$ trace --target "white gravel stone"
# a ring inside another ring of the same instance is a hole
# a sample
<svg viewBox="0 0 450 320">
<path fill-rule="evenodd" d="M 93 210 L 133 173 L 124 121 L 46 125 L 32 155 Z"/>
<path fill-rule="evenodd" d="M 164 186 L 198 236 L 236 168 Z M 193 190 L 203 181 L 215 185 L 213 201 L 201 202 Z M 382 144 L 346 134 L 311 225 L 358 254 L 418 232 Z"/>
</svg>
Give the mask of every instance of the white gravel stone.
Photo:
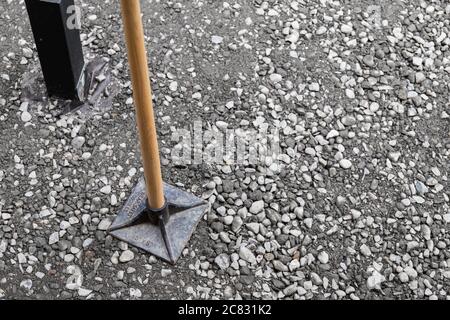
<svg viewBox="0 0 450 320">
<path fill-rule="evenodd" d="M 255 264 L 256 262 L 256 258 L 252 251 L 247 248 L 248 247 L 242 246 L 240 248 L 239 254 L 240 258 L 250 263 L 251 264 Z"/>
<path fill-rule="evenodd" d="M 250 213 L 254 214 L 258 214 L 263 211 L 265 205 L 263 200 L 261 200 L 253 203 L 250 209 Z"/>
<path fill-rule="evenodd" d="M 211 38 L 211 41 L 215 44 L 221 44 L 223 41 L 223 37 L 215 35 L 214 34 Z"/>
<path fill-rule="evenodd" d="M 23 264 L 27 263 L 27 259 L 25 255 L 23 253 L 19 253 L 17 256 L 19 264 Z"/>
<path fill-rule="evenodd" d="M 85 143 L 85 139 L 84 137 L 78 136 L 79 137 L 75 137 L 72 141 L 72 143 L 71 143 L 73 148 L 77 149 L 81 149 Z"/>
<path fill-rule="evenodd" d="M 98 225 L 98 230 L 104 231 L 108 230 L 108 229 L 111 225 L 111 220 L 107 219 L 103 219 Z"/>
<path fill-rule="evenodd" d="M 418 275 L 417 271 L 413 268 L 409 266 L 404 268 L 404 272 L 412 279 L 414 279 L 418 277 Z"/>
<path fill-rule="evenodd" d="M 28 291 L 32 288 L 33 284 L 32 280 L 30 279 L 25 279 L 27 280 L 23 280 L 20 284 L 20 287 Z"/>
<path fill-rule="evenodd" d="M 399 152 L 391 152 L 389 155 L 389 159 L 394 162 L 398 162 L 401 156 L 401 153 Z"/>
<path fill-rule="evenodd" d="M 321 26 L 317 29 L 316 33 L 317 35 L 321 35 L 326 33 L 327 32 L 327 28 L 325 26 Z"/>
<path fill-rule="evenodd" d="M 215 262 L 219 267 L 221 270 L 225 270 L 229 268 L 230 264 L 230 259 L 228 255 L 226 254 L 221 254 L 215 258 Z"/>
<path fill-rule="evenodd" d="M 168 269 L 162 269 L 161 272 L 161 276 L 163 277 L 167 277 L 172 274 L 172 270 Z"/>
<path fill-rule="evenodd" d="M 82 297 L 86 297 L 90 295 L 93 291 L 88 289 L 80 288 L 78 290 L 78 295 Z"/>
<path fill-rule="evenodd" d="M 66 288 L 69 290 L 77 290 L 81 288 L 83 283 L 84 278 L 81 270 L 80 267 L 72 265 L 72 266 L 67 267 L 67 271 L 70 275 L 71 274 L 68 278 L 66 282 Z"/>
<path fill-rule="evenodd" d="M 299 260 L 295 259 L 293 260 L 289 263 L 289 267 L 288 265 L 290 271 L 292 272 L 300 268 L 301 264 L 300 264 Z"/>
<path fill-rule="evenodd" d="M 142 297 L 142 293 L 140 289 L 130 288 L 130 297 L 133 298 L 134 298 L 138 299 Z"/>
<path fill-rule="evenodd" d="M 321 252 L 320 252 L 318 256 L 318 260 L 323 264 L 327 264 L 329 261 L 329 256 L 327 252 L 323 251 Z"/>
<path fill-rule="evenodd" d="M 32 119 L 32 117 L 30 113 L 26 111 L 22 112 L 21 116 L 21 120 L 24 122 L 30 122 Z"/>
<path fill-rule="evenodd" d="M 114 195 L 111 195 L 110 203 L 112 206 L 116 206 L 118 203 L 117 196 L 113 194 Z"/>
<path fill-rule="evenodd" d="M 49 238 L 49 245 L 52 245 L 59 242 L 59 232 L 55 232 L 51 234 Z"/>
<path fill-rule="evenodd" d="M 259 232 L 260 227 L 259 223 L 250 223 L 246 225 L 249 230 L 256 234 L 260 233 Z"/>
<path fill-rule="evenodd" d="M 350 160 L 346 159 L 341 159 L 339 163 L 342 168 L 345 169 L 350 169 L 352 166 L 352 162 Z"/>
<path fill-rule="evenodd" d="M 287 38 L 286 41 L 290 42 L 294 44 L 298 42 L 300 35 L 298 31 L 294 30 Z"/>
<path fill-rule="evenodd" d="M 133 252 L 129 250 L 126 250 L 122 252 L 119 258 L 119 261 L 122 263 L 126 263 L 132 261 L 134 258 L 134 254 Z"/>
<path fill-rule="evenodd" d="M 374 271 L 372 275 L 372 276 L 369 277 L 367 281 L 367 286 L 369 290 L 376 290 L 374 289 L 380 290 L 381 288 L 382 282 L 383 284 L 386 280 L 386 278 L 381 274 L 377 271 Z"/>
<path fill-rule="evenodd" d="M 334 130 L 331 130 L 328 134 L 326 138 L 328 140 L 339 136 L 339 132 L 338 131 L 333 129 Z"/>
<path fill-rule="evenodd" d="M 242 227 L 243 223 L 243 221 L 241 217 L 239 216 L 235 216 L 232 223 L 232 231 L 234 232 L 238 232 L 241 227 Z"/>
<path fill-rule="evenodd" d="M 100 189 L 101 194 L 102 193 L 108 195 L 111 193 L 112 189 L 110 185 L 107 185 L 103 187 Z"/>
<path fill-rule="evenodd" d="M 177 91 L 178 87 L 178 83 L 176 81 L 172 81 L 169 86 L 169 89 L 174 92 Z"/>
<path fill-rule="evenodd" d="M 354 99 L 356 97 L 355 93 L 356 92 L 352 89 L 347 88 L 345 91 L 345 93 L 347 97 L 347 98 L 351 99 Z"/>
<path fill-rule="evenodd" d="M 223 223 L 226 225 L 232 225 L 234 218 L 233 216 L 227 216 L 223 218 Z"/>
<path fill-rule="evenodd" d="M 357 220 L 358 219 L 361 217 L 362 213 L 361 211 L 356 210 L 352 209 L 351 212 L 353 219 Z"/>
<path fill-rule="evenodd" d="M 369 247 L 365 244 L 363 244 L 360 248 L 361 253 L 365 256 L 368 257 L 369 257 L 373 254 L 372 253 Z"/>
<path fill-rule="evenodd" d="M 351 25 L 343 24 L 341 27 L 341 31 L 346 34 L 351 34 L 353 30 L 353 27 Z"/>
<path fill-rule="evenodd" d="M 270 75 L 270 81 L 274 84 L 281 82 L 283 79 L 283 77 L 279 74 L 278 74 L 275 73 Z"/>
<path fill-rule="evenodd" d="M 320 85 L 317 83 L 311 83 L 308 87 L 309 90 L 315 92 L 319 92 L 320 90 Z"/>
<path fill-rule="evenodd" d="M 399 280 L 403 283 L 407 283 L 409 280 L 409 276 L 406 274 L 408 273 L 402 272 L 399 275 Z"/>
</svg>

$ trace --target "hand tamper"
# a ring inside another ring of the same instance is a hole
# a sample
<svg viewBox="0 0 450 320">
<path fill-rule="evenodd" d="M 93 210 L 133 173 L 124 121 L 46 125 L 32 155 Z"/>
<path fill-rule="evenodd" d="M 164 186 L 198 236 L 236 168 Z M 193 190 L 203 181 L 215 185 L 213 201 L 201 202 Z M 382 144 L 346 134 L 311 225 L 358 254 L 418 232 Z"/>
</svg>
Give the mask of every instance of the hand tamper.
<svg viewBox="0 0 450 320">
<path fill-rule="evenodd" d="M 202 217 L 210 208 L 209 203 L 187 192 L 170 185 L 163 183 L 162 177 L 156 128 L 153 109 L 151 84 L 149 77 L 147 57 L 145 48 L 143 27 L 139 0 L 121 0 L 122 15 L 128 52 L 128 57 L 132 80 L 133 92 L 145 178 L 140 180 L 122 209 L 119 212 L 109 231 L 110 234 L 117 238 L 174 264 L 178 260 Z"/>
</svg>

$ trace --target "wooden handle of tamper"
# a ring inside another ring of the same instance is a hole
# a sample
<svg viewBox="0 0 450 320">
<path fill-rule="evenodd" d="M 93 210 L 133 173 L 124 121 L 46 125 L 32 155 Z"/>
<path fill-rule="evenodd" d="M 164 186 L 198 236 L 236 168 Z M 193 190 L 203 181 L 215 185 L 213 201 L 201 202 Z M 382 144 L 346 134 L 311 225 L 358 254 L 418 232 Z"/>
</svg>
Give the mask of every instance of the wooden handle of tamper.
<svg viewBox="0 0 450 320">
<path fill-rule="evenodd" d="M 137 123 L 140 137 L 140 141 L 147 191 L 149 205 L 151 209 L 160 209 L 164 207 L 165 202 L 157 135 L 153 108 L 151 84 L 149 77 L 148 64 L 144 38 L 144 33 L 141 15 L 140 0 L 121 0 L 122 16 L 128 52 L 128 57 L 132 80 L 134 102 L 136 107 Z"/>
</svg>

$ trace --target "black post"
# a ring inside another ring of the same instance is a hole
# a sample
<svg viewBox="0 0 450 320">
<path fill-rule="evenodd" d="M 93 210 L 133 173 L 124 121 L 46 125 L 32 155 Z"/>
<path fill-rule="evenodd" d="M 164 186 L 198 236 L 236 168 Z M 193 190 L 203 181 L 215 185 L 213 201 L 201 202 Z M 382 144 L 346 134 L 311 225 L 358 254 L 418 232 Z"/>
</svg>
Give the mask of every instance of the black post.
<svg viewBox="0 0 450 320">
<path fill-rule="evenodd" d="M 83 55 L 79 29 L 68 23 L 74 13 L 74 0 L 25 0 L 26 5 L 44 77 L 48 95 L 59 98 L 75 100 L 81 99 L 81 90 L 83 79 L 84 60 Z"/>
</svg>

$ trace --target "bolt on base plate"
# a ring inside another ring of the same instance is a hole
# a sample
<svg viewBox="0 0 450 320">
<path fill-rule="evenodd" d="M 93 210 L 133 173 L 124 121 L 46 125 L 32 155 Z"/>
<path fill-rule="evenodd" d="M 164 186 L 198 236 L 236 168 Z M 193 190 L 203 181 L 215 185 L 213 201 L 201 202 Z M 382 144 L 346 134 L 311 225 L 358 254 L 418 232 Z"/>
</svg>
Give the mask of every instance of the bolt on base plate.
<svg viewBox="0 0 450 320">
<path fill-rule="evenodd" d="M 112 236 L 159 257 L 168 262 L 175 264 L 181 255 L 184 248 L 187 244 L 199 222 L 204 215 L 210 208 L 209 203 L 189 193 L 167 184 L 164 184 L 164 191 L 167 203 L 166 211 L 169 215 L 165 217 L 161 216 L 151 219 L 153 212 L 148 209 L 145 181 L 141 179 L 134 189 L 131 195 L 111 226 L 109 232 Z"/>
</svg>

